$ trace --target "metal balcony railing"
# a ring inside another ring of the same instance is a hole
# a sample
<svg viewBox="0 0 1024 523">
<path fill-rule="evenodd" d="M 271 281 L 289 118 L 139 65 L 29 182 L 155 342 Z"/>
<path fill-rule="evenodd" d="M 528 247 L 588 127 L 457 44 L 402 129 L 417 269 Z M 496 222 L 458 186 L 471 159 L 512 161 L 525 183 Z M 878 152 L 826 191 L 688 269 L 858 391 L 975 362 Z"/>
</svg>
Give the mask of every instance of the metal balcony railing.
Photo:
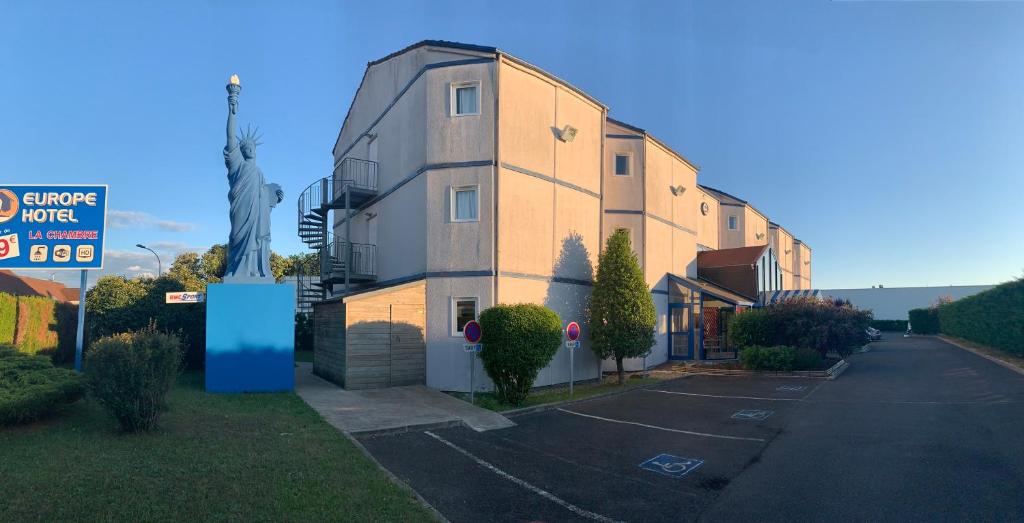
<svg viewBox="0 0 1024 523">
<path fill-rule="evenodd" d="M 344 158 L 336 171 L 338 183 L 338 192 L 335 197 L 347 186 L 351 186 L 357 189 L 374 192 L 378 190 L 378 166 L 377 162 L 353 158 Z"/>
<path fill-rule="evenodd" d="M 336 241 L 330 243 L 328 248 L 331 255 L 332 273 L 347 271 L 351 275 L 362 278 L 369 277 L 375 277 L 377 273 L 377 250 L 376 245 Z"/>
</svg>

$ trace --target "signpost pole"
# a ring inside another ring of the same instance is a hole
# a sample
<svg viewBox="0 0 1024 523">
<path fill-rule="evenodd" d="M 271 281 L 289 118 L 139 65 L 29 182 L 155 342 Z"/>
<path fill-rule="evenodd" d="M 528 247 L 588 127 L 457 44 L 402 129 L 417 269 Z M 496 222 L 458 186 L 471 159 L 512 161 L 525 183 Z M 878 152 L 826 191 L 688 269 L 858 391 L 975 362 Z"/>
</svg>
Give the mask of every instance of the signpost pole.
<svg viewBox="0 0 1024 523">
<path fill-rule="evenodd" d="M 570 361 L 570 380 L 569 387 L 570 397 L 573 396 L 574 380 L 574 355 L 575 349 L 570 347 L 569 351 Z"/>
<path fill-rule="evenodd" d="M 83 342 L 84 340 L 84 324 L 86 301 L 87 270 L 81 270 L 80 285 L 78 314 L 77 318 L 76 337 L 75 369 L 78 373 L 82 371 Z"/>
<path fill-rule="evenodd" d="M 469 352 L 470 372 L 470 394 L 471 404 L 475 404 L 475 400 L 474 396 L 475 390 L 474 384 L 475 364 L 475 352 Z"/>
</svg>

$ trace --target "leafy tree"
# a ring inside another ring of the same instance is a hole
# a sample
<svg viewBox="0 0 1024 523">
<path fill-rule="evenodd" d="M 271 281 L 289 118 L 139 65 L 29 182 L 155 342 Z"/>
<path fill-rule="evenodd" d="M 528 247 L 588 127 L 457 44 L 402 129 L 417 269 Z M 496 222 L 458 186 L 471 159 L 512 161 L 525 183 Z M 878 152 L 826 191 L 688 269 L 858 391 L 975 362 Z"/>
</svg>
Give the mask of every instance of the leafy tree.
<svg viewBox="0 0 1024 523">
<path fill-rule="evenodd" d="M 86 306 L 88 313 L 86 317 L 86 329 L 90 336 L 98 338 L 141 326 L 141 322 L 137 320 L 139 313 L 136 306 L 149 290 L 148 279 L 137 278 L 129 279 L 122 276 L 104 276 L 98 279 L 94 287 L 87 292 L 86 299 Z"/>
<path fill-rule="evenodd" d="M 204 277 L 200 256 L 196 253 L 192 252 L 186 252 L 177 256 L 165 276 L 182 284 L 184 290 L 193 291 L 204 291 L 207 281 Z"/>
<path fill-rule="evenodd" d="M 295 254 L 290 255 L 285 258 L 286 265 L 284 275 L 287 276 L 295 276 L 301 274 L 319 274 L 320 270 L 319 259 L 319 254 L 315 252 L 309 252 L 311 253 Z"/>
<path fill-rule="evenodd" d="M 222 279 L 226 270 L 227 250 L 226 244 L 215 244 L 201 256 L 199 268 L 203 279 L 210 283 L 220 282 Z"/>
<path fill-rule="evenodd" d="M 656 321 L 655 307 L 635 253 L 631 250 L 628 230 L 618 230 L 608 238 L 604 251 L 600 255 L 589 310 L 591 348 L 600 359 L 612 357 L 616 360 L 619 384 L 625 384 L 623 358 L 641 357 L 647 355 L 655 342 L 654 332 Z"/>
</svg>

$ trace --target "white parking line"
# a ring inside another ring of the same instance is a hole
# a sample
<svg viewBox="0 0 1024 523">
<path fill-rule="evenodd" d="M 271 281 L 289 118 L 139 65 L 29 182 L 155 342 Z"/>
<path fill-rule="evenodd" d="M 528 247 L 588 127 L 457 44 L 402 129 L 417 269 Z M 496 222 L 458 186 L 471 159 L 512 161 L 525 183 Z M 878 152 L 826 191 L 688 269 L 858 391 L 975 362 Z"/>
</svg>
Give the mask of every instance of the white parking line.
<svg viewBox="0 0 1024 523">
<path fill-rule="evenodd" d="M 766 401 L 800 401 L 804 398 L 777 398 L 765 397 L 745 396 L 719 395 L 692 393 L 651 389 L 639 389 L 643 391 L 679 395 L 714 398 L 731 399 L 763 400 Z"/>
<path fill-rule="evenodd" d="M 425 431 L 424 433 L 476 462 L 478 464 L 490 470 L 498 475 L 551 501 L 563 507 L 577 515 L 592 520 L 611 523 L 617 521 L 613 519 L 581 508 L 557 497 L 550 493 L 523 480 L 509 474 L 462 448 L 430 431 Z"/>
<path fill-rule="evenodd" d="M 734 436 L 705 433 L 663 427 L 636 422 L 607 418 L 578 412 L 560 408 L 558 408 L 559 411 L 579 416 L 615 423 L 632 425 L 647 428 L 702 437 L 733 440 L 764 442 L 767 440 L 760 438 Z"/>
</svg>

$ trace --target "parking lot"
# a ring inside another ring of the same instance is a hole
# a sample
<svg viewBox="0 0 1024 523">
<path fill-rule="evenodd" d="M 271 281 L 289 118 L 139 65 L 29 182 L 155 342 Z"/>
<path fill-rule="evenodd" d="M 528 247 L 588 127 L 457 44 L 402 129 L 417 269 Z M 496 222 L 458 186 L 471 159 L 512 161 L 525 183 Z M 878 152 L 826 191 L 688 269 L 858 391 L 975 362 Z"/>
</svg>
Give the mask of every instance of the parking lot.
<svg viewBox="0 0 1024 523">
<path fill-rule="evenodd" d="M 623 394 L 516 417 L 516 427 L 480 433 L 462 427 L 365 438 L 361 442 L 382 463 L 452 521 L 624 521 L 890 519 L 1018 519 L 1024 516 L 1024 438 L 1020 438 L 1024 377 L 935 339 L 890 337 L 873 345 L 874 351 L 852 357 L 852 367 L 838 380 L 755 377 L 691 376 Z"/>
</svg>

